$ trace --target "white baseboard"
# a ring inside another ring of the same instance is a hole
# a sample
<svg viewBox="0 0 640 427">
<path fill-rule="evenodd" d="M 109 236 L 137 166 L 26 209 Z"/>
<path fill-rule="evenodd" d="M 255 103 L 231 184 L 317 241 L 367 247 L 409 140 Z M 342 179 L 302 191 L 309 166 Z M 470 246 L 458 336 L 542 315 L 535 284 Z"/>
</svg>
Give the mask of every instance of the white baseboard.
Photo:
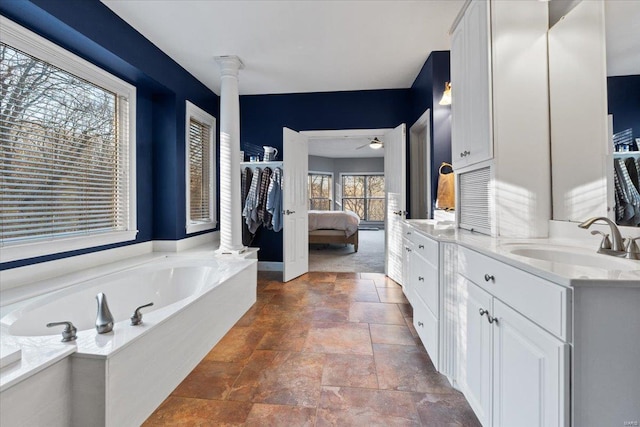
<svg viewBox="0 0 640 427">
<path fill-rule="evenodd" d="M 258 264 L 258 270 L 261 271 L 283 271 L 283 263 L 281 262 L 275 262 L 259 261 Z"/>
</svg>

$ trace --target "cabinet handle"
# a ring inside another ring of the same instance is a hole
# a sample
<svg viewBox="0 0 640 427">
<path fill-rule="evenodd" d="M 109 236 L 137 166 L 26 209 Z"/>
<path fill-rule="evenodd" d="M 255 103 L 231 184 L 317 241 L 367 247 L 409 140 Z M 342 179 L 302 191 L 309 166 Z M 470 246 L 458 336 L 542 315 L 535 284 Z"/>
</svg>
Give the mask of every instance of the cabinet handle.
<svg viewBox="0 0 640 427">
<path fill-rule="evenodd" d="M 418 326 L 423 327 L 424 326 L 423 322 L 418 321 Z"/>
<path fill-rule="evenodd" d="M 424 245 L 419 245 L 418 248 L 420 249 L 424 249 Z"/>
<path fill-rule="evenodd" d="M 495 281 L 495 277 L 492 275 L 486 274 L 485 273 L 484 278 L 486 282 L 491 282 L 489 281 L 493 282 Z"/>
<path fill-rule="evenodd" d="M 496 323 L 494 324 L 498 325 L 498 321 L 497 317 L 493 317 L 487 313 L 487 319 L 490 324 Z"/>
<path fill-rule="evenodd" d="M 488 315 L 489 312 L 488 311 L 483 309 L 484 308 L 480 308 L 479 311 L 480 316 L 484 316 L 486 314 Z"/>
<path fill-rule="evenodd" d="M 413 234 L 409 231 L 405 233 L 408 235 L 409 235 Z"/>
<path fill-rule="evenodd" d="M 418 281 L 424 281 L 424 277 L 420 276 L 418 277 Z"/>
<path fill-rule="evenodd" d="M 411 252 L 411 249 L 408 247 L 406 247 L 407 252 Z"/>
</svg>

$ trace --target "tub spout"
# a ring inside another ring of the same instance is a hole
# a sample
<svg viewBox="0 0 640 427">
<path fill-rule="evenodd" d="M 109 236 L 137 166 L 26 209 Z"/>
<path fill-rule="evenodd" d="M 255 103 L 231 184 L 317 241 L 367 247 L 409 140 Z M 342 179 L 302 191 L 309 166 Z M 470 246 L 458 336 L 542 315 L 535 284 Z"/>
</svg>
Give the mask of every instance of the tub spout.
<svg viewBox="0 0 640 427">
<path fill-rule="evenodd" d="M 95 324 L 97 332 L 101 334 L 107 333 L 112 331 L 114 322 L 113 316 L 110 311 L 108 306 L 107 301 L 105 294 L 101 292 L 96 295 L 97 305 L 97 315 Z"/>
</svg>

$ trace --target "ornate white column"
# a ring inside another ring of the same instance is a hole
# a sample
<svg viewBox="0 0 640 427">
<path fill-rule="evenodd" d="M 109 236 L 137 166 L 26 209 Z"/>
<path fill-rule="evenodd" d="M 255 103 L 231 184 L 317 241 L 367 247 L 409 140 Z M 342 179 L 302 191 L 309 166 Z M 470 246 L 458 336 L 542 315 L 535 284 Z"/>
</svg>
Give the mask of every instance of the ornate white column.
<svg viewBox="0 0 640 427">
<path fill-rule="evenodd" d="M 240 118 L 238 80 L 238 73 L 244 66 L 241 60 L 236 56 L 221 56 L 215 58 L 220 67 L 221 75 L 220 118 L 220 246 L 217 252 L 221 254 L 238 254 L 243 252 L 247 249 L 242 243 L 242 226 L 240 172 Z"/>
</svg>

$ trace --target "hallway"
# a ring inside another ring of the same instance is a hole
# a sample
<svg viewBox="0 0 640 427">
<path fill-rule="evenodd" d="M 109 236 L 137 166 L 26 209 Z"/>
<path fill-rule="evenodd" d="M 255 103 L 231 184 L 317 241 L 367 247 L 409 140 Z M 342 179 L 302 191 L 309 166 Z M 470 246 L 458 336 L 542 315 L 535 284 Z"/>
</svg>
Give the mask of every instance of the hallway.
<svg viewBox="0 0 640 427">
<path fill-rule="evenodd" d="M 258 272 L 258 301 L 150 417 L 144 426 L 194 425 L 299 426 L 392 426 L 475 426 L 479 424 L 462 394 L 450 387 L 445 377 L 437 373 L 413 329 L 411 308 L 398 285 L 378 273 L 309 273 L 286 284 L 279 281 L 280 273 Z"/>
</svg>

